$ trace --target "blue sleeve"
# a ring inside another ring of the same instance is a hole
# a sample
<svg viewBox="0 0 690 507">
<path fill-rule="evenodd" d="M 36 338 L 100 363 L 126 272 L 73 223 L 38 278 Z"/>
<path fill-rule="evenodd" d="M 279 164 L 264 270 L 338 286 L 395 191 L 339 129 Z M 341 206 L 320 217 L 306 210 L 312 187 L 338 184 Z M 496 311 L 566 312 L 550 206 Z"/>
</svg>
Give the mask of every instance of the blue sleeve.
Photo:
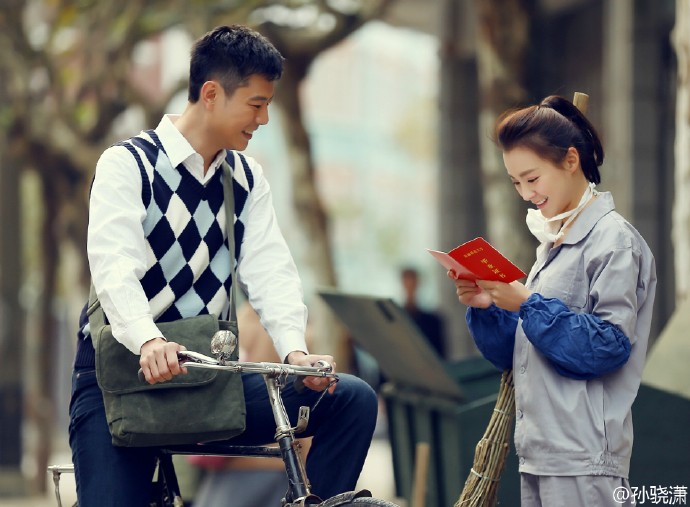
<svg viewBox="0 0 690 507">
<path fill-rule="evenodd" d="M 466 319 L 469 330 L 478 348 L 484 357 L 499 369 L 504 370 L 512 368 L 515 337 L 518 319 L 518 313 L 503 310 L 493 305 L 487 309 L 481 309 L 469 307 L 466 314 Z"/>
<path fill-rule="evenodd" d="M 631 347 L 630 340 L 618 327 L 591 314 L 584 313 L 578 314 L 572 311 L 559 299 L 548 299 L 537 293 L 533 293 L 520 307 L 519 315 L 522 320 L 522 328 L 530 342 L 545 356 L 550 360 L 559 374 L 572 379 L 585 380 L 596 378 L 616 370 L 626 363 L 630 355 Z"/>
</svg>

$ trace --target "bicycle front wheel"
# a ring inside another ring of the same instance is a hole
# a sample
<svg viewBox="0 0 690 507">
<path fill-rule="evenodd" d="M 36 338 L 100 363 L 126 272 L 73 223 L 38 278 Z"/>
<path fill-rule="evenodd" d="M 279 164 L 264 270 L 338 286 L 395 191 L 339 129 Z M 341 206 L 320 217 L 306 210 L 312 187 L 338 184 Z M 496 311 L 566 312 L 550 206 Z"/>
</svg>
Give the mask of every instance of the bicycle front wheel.
<svg viewBox="0 0 690 507">
<path fill-rule="evenodd" d="M 368 497 L 359 497 L 361 498 L 356 498 L 347 503 L 339 504 L 343 507 L 362 507 L 367 506 L 390 507 L 399 507 L 398 505 L 384 500 Z"/>
<path fill-rule="evenodd" d="M 318 504 L 318 507 L 363 507 L 367 506 L 390 507 L 399 507 L 398 505 L 387 501 L 371 497 L 372 496 L 354 496 L 357 495 L 370 495 L 369 491 L 363 490 L 357 493 L 351 492 L 341 493 Z"/>
</svg>

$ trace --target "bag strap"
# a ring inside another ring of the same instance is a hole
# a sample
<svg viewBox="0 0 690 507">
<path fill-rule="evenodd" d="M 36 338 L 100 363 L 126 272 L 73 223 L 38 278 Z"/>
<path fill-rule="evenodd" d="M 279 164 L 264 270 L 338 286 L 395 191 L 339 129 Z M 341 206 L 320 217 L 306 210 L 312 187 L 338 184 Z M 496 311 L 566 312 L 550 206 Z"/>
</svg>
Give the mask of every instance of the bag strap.
<svg viewBox="0 0 690 507">
<path fill-rule="evenodd" d="M 222 163 L 224 187 L 224 203 L 226 215 L 226 223 L 228 246 L 230 254 L 231 282 L 230 307 L 230 321 L 237 323 L 236 308 L 236 292 L 237 278 L 235 265 L 236 257 L 235 251 L 234 218 L 234 198 L 233 177 L 228 162 L 224 159 Z"/>
<path fill-rule="evenodd" d="M 234 202 L 233 179 L 231 169 L 225 158 L 222 163 L 223 175 L 224 197 L 224 203 L 226 215 L 226 225 L 228 245 L 230 255 L 231 281 L 230 304 L 230 311 L 229 320 L 234 323 L 237 323 L 236 306 L 236 292 L 237 278 L 235 264 L 234 209 Z M 87 317 L 92 324 L 93 329 L 102 328 L 105 324 L 105 315 L 96 294 L 93 283 L 91 280 L 87 310 Z"/>
</svg>

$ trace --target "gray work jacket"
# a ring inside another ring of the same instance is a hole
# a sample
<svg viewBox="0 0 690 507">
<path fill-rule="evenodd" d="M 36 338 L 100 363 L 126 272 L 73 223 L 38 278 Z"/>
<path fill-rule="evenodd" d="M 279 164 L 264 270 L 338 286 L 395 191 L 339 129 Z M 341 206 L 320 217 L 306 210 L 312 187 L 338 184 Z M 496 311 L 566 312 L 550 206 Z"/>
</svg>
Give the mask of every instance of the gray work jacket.
<svg viewBox="0 0 690 507">
<path fill-rule="evenodd" d="M 612 195 L 604 191 L 582 211 L 560 246 L 554 248 L 550 243 L 539 245 L 536 259 L 525 286 L 547 298 L 558 298 L 576 313 L 587 312 L 618 326 L 630 340 L 632 346 L 629 360 L 618 371 L 590 380 L 577 380 L 561 376 L 543 355 L 538 352 L 526 337 L 520 320 L 517 327 L 513 359 L 516 400 L 516 422 L 515 441 L 520 471 L 537 475 L 605 475 L 628 478 L 633 439 L 631 407 L 637 394 L 646 357 L 656 283 L 655 263 L 652 253 L 638 231 L 615 211 Z"/>
</svg>

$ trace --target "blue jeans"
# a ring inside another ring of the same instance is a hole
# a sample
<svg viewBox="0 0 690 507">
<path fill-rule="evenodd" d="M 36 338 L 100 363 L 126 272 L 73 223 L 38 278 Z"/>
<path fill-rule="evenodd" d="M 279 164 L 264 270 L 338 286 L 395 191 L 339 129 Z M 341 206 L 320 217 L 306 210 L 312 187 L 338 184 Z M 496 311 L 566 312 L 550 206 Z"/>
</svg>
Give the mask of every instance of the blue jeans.
<svg viewBox="0 0 690 507">
<path fill-rule="evenodd" d="M 69 438 L 75 470 L 79 507 L 103 507 L 108 506 L 147 507 L 155 463 L 155 448 L 113 447 L 106 419 L 102 395 L 93 369 L 78 369 L 73 372 L 70 412 Z M 312 414 L 305 436 L 314 436 L 305 467 L 314 493 L 325 499 L 342 492 L 354 489 L 369 448 L 377 417 L 377 399 L 372 389 L 360 378 L 340 373 L 340 380 L 333 395 L 326 394 Z M 234 444 L 258 445 L 272 442 L 276 429 L 263 378 L 260 374 L 242 374 L 247 411 L 246 432 L 228 441 Z M 283 400 L 290 419 L 295 423 L 300 405 L 312 406 L 320 394 L 307 389 L 298 394 L 289 382 L 283 391 Z M 189 406 L 191 410 L 200 410 L 204 407 Z"/>
</svg>

